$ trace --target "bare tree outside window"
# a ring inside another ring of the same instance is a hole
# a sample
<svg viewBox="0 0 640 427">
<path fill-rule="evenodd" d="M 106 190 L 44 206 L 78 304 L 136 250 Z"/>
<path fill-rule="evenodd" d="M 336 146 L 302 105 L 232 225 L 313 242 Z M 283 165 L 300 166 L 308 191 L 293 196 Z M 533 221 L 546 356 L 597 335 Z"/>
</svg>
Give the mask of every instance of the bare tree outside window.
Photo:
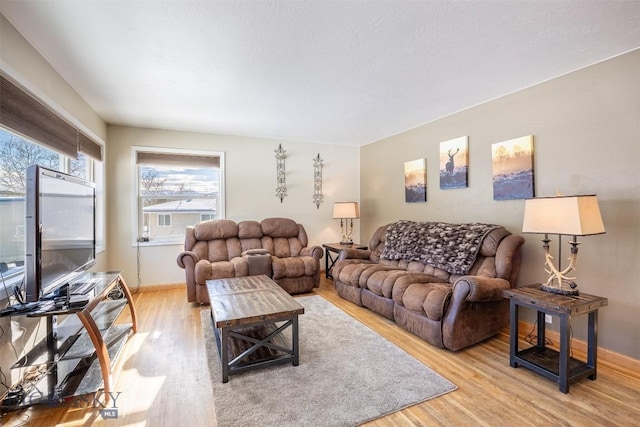
<svg viewBox="0 0 640 427">
<path fill-rule="evenodd" d="M 78 153 L 78 159 L 71 159 L 70 165 L 69 174 L 77 177 L 83 179 L 87 180 L 89 179 L 87 167 L 88 163 L 87 158 L 83 153 Z"/>
<path fill-rule="evenodd" d="M 147 206 L 152 205 L 166 201 L 167 200 L 160 197 L 164 192 L 164 186 L 167 180 L 167 176 L 162 176 L 159 170 L 155 168 L 147 167 L 142 166 L 141 170 L 140 179 L 141 191 L 141 195 L 146 196 L 157 196 L 157 198 L 146 198 L 144 205 Z"/>
<path fill-rule="evenodd" d="M 1 136 L 9 136 L 0 140 L 0 194 L 9 195 L 24 195 L 26 187 L 25 178 L 25 171 L 30 165 L 37 164 L 50 168 L 56 169 L 59 167 L 60 157 L 58 153 L 31 142 L 26 141 L 21 138 L 3 131 Z"/>
<path fill-rule="evenodd" d="M 160 193 L 167 179 L 166 177 L 161 176 L 160 172 L 156 168 L 143 167 L 141 174 L 141 179 L 140 183 L 142 187 L 143 194 L 148 195 L 156 195 Z"/>
</svg>

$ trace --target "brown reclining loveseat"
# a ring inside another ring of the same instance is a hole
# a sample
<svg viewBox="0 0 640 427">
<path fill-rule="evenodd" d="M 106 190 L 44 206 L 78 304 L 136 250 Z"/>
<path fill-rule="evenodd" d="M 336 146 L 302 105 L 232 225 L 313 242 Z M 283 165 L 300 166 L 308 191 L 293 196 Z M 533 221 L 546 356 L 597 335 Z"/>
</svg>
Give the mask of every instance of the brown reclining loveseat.
<svg viewBox="0 0 640 427">
<path fill-rule="evenodd" d="M 268 275 L 290 294 L 310 292 L 313 288 L 319 286 L 320 274 L 320 266 L 319 261 L 323 253 L 319 246 L 308 247 L 308 238 L 303 226 L 290 219 L 284 218 L 268 218 L 261 221 L 242 221 L 237 223 L 226 219 L 204 221 L 186 228 L 184 251 L 177 256 L 177 264 L 185 270 L 188 302 L 209 303 L 206 281 L 212 279 L 228 278 L 264 274 Z"/>
<path fill-rule="evenodd" d="M 515 287 L 520 267 L 520 249 L 525 240 L 521 236 L 513 235 L 503 227 L 483 224 L 420 223 L 411 221 L 400 221 L 377 228 L 369 244 L 369 250 L 355 249 L 342 249 L 336 263 L 331 271 L 338 294 L 343 298 L 372 310 L 394 321 L 400 326 L 436 346 L 456 351 L 493 336 L 509 323 L 509 302 L 500 295 L 502 290 Z"/>
</svg>

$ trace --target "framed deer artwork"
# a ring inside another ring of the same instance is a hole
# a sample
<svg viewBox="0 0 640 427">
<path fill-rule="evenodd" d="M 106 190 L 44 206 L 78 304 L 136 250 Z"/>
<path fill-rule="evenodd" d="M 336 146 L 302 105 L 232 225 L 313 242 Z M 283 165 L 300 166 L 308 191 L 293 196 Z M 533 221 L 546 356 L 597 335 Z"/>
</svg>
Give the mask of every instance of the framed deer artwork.
<svg viewBox="0 0 640 427">
<path fill-rule="evenodd" d="M 440 179 L 440 189 L 452 189 L 468 187 L 468 136 L 464 136 L 446 141 L 440 143 L 439 165 Z"/>
<path fill-rule="evenodd" d="M 498 143 L 492 144 L 492 156 L 493 186 L 494 200 L 503 200 L 524 199 L 534 197 L 533 141 L 533 135 L 529 135 Z"/>
<path fill-rule="evenodd" d="M 405 162 L 404 167 L 405 189 L 405 200 L 407 203 L 426 202 L 427 198 L 426 179 L 426 158 Z"/>
</svg>

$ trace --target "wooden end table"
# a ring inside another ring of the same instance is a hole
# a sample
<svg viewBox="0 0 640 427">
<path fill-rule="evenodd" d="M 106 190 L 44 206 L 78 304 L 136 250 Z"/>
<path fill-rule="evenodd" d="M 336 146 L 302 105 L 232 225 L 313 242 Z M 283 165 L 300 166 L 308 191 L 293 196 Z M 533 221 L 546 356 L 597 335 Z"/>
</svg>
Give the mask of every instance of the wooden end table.
<svg viewBox="0 0 640 427">
<path fill-rule="evenodd" d="M 359 243 L 346 244 L 336 243 L 326 243 L 321 245 L 325 248 L 325 277 L 333 279 L 330 273 L 330 269 L 334 266 L 338 258 L 337 254 L 334 259 L 330 253 L 339 254 L 340 250 L 345 248 L 356 249 L 367 249 L 367 246 L 360 245 Z"/>
<path fill-rule="evenodd" d="M 554 294 L 540 290 L 540 284 L 502 291 L 503 296 L 510 299 L 510 366 L 515 368 L 519 365 L 526 367 L 539 374 L 558 382 L 560 392 L 569 393 L 569 382 L 584 377 L 595 380 L 597 372 L 597 313 L 599 308 L 606 306 L 609 302 L 606 298 L 585 294 L 574 296 Z M 588 354 L 586 363 L 570 357 L 570 317 L 588 314 Z M 523 350 L 518 350 L 518 315 L 519 307 L 524 307 L 536 310 L 538 328 L 536 345 Z M 559 351 L 547 348 L 545 344 L 545 314 L 560 317 L 560 336 Z"/>
</svg>

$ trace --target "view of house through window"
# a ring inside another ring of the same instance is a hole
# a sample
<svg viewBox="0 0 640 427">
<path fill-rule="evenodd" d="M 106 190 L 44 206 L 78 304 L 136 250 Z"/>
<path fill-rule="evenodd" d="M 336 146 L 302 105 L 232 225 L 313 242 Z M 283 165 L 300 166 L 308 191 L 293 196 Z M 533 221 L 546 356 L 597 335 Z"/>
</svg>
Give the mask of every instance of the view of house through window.
<svg viewBox="0 0 640 427">
<path fill-rule="evenodd" d="M 25 210 L 26 170 L 30 165 L 37 164 L 48 168 L 65 172 L 83 179 L 90 179 L 91 160 L 82 153 L 78 153 L 78 159 L 71 159 L 44 146 L 27 140 L 0 128 L 0 271 L 4 285 L 17 283 L 22 279 L 25 251 Z"/>
<path fill-rule="evenodd" d="M 222 181 L 223 153 L 177 150 L 162 150 L 154 148 L 134 147 L 134 155 L 136 160 L 138 183 L 137 195 L 138 217 L 137 222 L 138 226 L 137 235 L 138 241 L 161 242 L 183 242 L 186 227 L 202 220 L 220 218 L 224 217 L 223 200 L 221 180 Z"/>
</svg>

